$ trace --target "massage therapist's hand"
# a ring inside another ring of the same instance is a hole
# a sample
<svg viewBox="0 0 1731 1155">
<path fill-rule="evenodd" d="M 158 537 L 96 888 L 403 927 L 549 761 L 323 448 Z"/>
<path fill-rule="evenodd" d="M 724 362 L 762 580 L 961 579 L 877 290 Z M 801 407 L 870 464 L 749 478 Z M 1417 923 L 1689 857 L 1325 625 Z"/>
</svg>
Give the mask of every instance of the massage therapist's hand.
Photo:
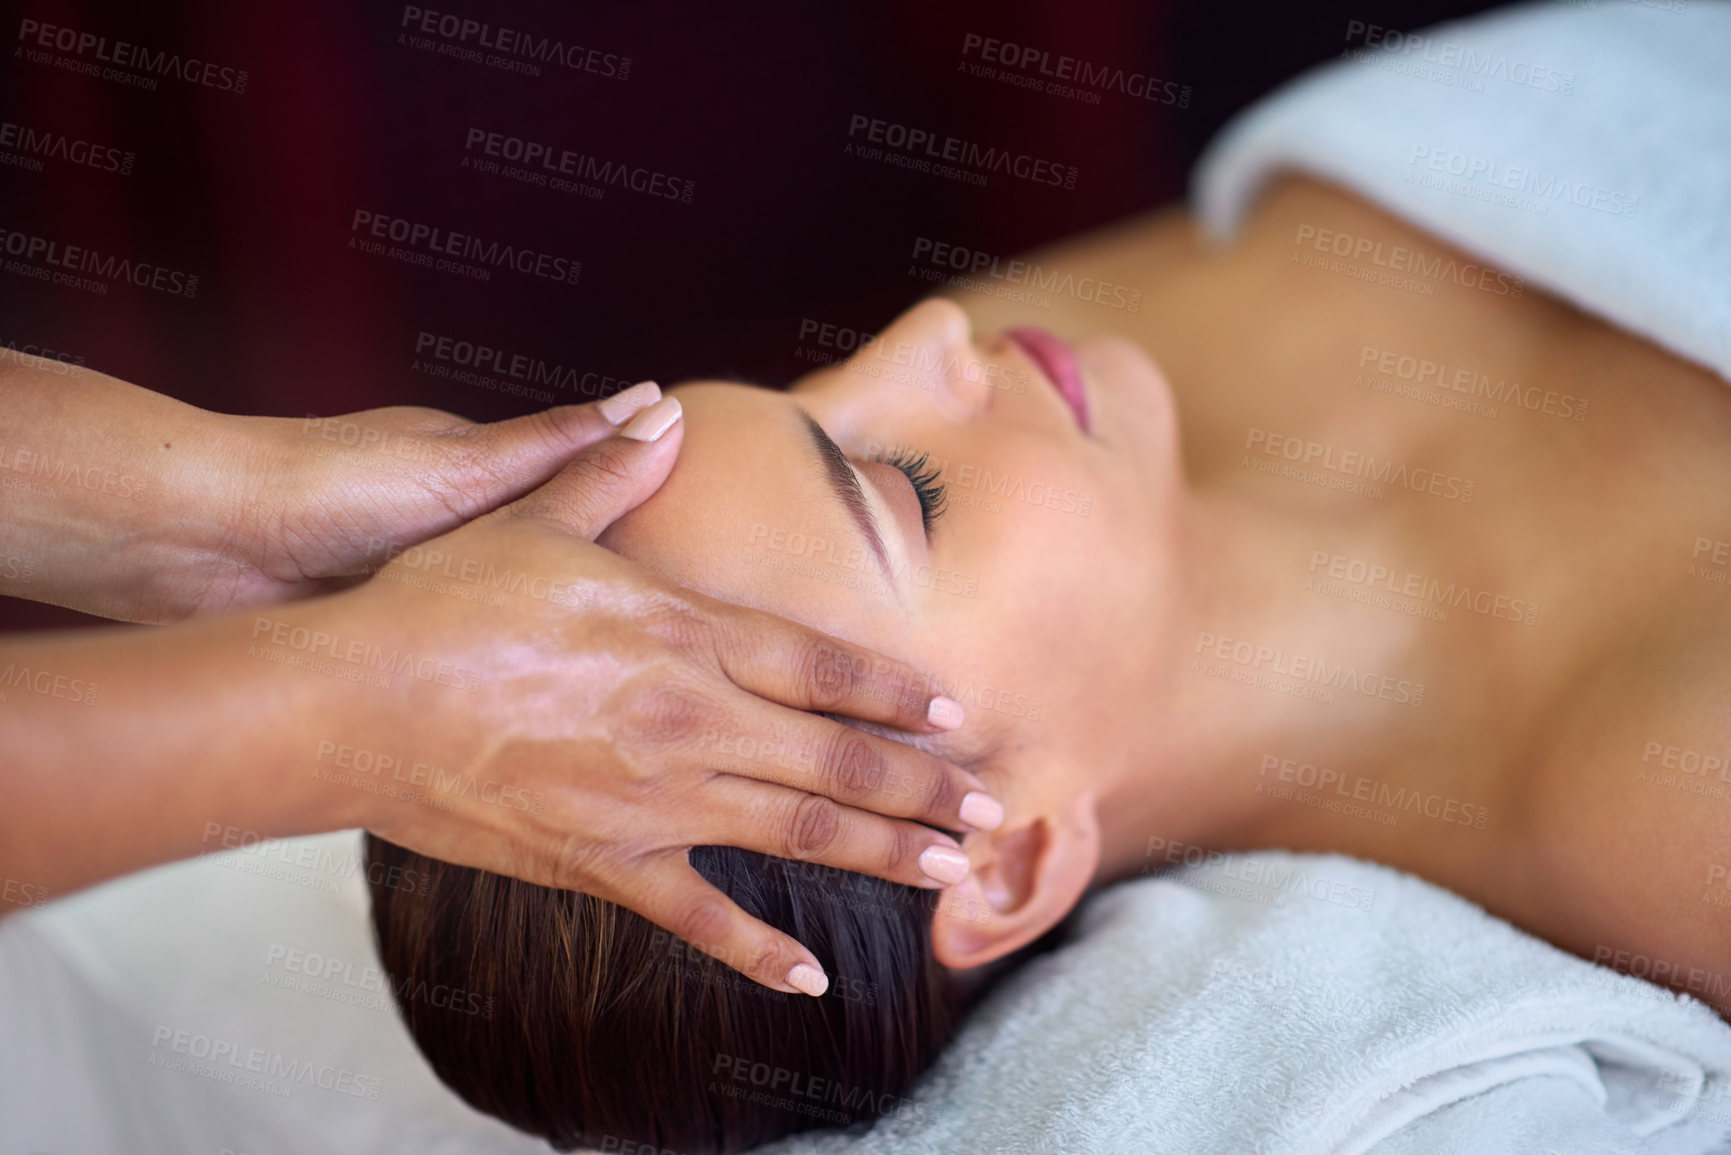
<svg viewBox="0 0 1731 1155">
<path fill-rule="evenodd" d="M 783 619 L 707 598 L 669 584 L 591 541 L 614 520 L 655 492 L 673 465 L 681 435 L 677 400 L 669 398 L 644 411 L 619 435 L 591 447 L 534 493 L 396 559 L 365 586 L 325 600 L 323 655 L 342 656 L 355 644 L 414 656 L 424 676 L 392 676 L 390 692 L 357 687 L 338 749 L 325 749 L 322 765 L 347 784 L 317 783 L 348 808 L 341 820 L 431 856 L 601 897 L 634 910 L 771 988 L 820 994 L 827 980 L 803 946 L 745 914 L 686 861 L 694 845 L 727 845 L 849 869 L 928 889 L 959 880 L 967 866 L 954 839 L 921 823 L 956 830 L 997 823 L 1002 813 L 974 777 L 915 748 L 805 711 L 823 711 L 923 734 L 959 724 L 960 707 L 934 695 L 916 670 Z M 632 440 L 646 424 L 659 441 Z M 412 791 L 378 789 L 397 778 Z M 278 627 L 258 627 L 262 644 Z"/>
<path fill-rule="evenodd" d="M 241 417 L 209 412 L 98 373 L 0 350 L 0 481 L 6 486 L 0 533 L 0 592 L 126 621 L 164 623 L 228 609 L 284 602 L 349 585 L 395 553 L 521 496 L 546 480 L 578 451 L 615 431 L 615 425 L 659 395 L 652 385 L 637 386 L 598 404 L 560 407 L 509 421 L 481 425 L 435 409 L 401 406 L 324 418 Z"/>
</svg>

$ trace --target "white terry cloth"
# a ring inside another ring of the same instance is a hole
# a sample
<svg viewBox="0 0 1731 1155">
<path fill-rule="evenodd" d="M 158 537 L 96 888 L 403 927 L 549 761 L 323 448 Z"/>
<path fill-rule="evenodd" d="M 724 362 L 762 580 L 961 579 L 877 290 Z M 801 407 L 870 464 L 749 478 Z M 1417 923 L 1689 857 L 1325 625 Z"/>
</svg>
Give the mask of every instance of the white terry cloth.
<svg viewBox="0 0 1731 1155">
<path fill-rule="evenodd" d="M 175 1152 L 203 1155 L 389 1155 L 545 1155 L 550 1147 L 470 1108 L 439 1083 L 398 1018 L 373 945 L 359 831 L 261 844 L 139 873 L 0 920 L 0 1155 L 154 1155 Z"/>
<path fill-rule="evenodd" d="M 1069 944 L 1023 968 L 983 1004 L 910 1098 L 863 1135 L 828 1132 L 788 1139 L 755 1155 L 1012 1152 L 1306 1153 L 1651 1155 L 1705 1151 L 1731 1127 L 1731 1029 L 1700 1004 L 1563 954 L 1422 880 L 1337 856 L 1246 855 L 1113 887 L 1089 900 Z M 470 1109 L 439 1083 L 390 1007 L 370 936 L 357 833 L 276 842 L 142 873 L 0 921 L 0 1155 L 158 1152 L 528 1155 L 548 1147 Z"/>
<path fill-rule="evenodd" d="M 1711 1151 L 1731 1132 L 1731 1029 L 1702 1004 L 1565 954 L 1437 887 L 1387 868 L 1340 857 L 1265 853 L 1237 856 L 1110 888 L 1088 903 L 1073 942 L 1023 968 L 988 998 L 906 1103 L 861 1138 L 832 1132 L 783 1140 L 753 1155 L 952 1155 L 959 1152 L 1219 1153 L 1461 1155 L 1625 1155 Z"/>
<path fill-rule="evenodd" d="M 1280 169 L 1297 169 L 1337 183 L 1468 252 L 1731 380 L 1731 5 L 1717 0 L 1598 0 L 1592 10 L 1553 3 L 1527 5 L 1433 27 L 1405 38 L 1342 23 L 1344 58 L 1300 78 L 1248 110 L 1216 137 L 1193 175 L 1193 204 L 1211 234 L 1229 236 L 1266 182 Z"/>
</svg>

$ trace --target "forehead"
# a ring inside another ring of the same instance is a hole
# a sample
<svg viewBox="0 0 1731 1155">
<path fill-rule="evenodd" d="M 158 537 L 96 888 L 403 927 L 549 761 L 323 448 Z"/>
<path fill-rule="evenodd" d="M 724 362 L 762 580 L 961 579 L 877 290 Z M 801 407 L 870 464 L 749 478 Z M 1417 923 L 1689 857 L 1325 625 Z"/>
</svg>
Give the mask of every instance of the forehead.
<svg viewBox="0 0 1731 1155">
<path fill-rule="evenodd" d="M 862 623 L 888 611 L 894 600 L 863 538 L 831 488 L 799 408 L 786 394 L 740 385 L 707 382 L 679 386 L 669 392 L 679 398 L 685 411 L 683 442 L 677 462 L 660 490 L 606 531 L 600 543 L 680 584 L 717 598 L 767 610 L 846 637 L 856 637 Z"/>
</svg>

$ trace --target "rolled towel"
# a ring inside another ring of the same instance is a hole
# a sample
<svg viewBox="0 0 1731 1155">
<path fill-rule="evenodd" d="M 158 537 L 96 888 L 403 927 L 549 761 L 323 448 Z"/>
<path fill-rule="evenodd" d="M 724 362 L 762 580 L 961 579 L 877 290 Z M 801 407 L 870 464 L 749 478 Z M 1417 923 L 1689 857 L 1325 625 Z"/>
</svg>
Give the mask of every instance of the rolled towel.
<svg viewBox="0 0 1731 1155">
<path fill-rule="evenodd" d="M 1716 2 L 1603 0 L 1593 11 L 1551 3 L 1525 5 L 1404 35 L 1358 21 L 1342 22 L 1343 59 L 1306 75 L 1244 113 L 1216 137 L 1192 176 L 1194 207 L 1215 236 L 1229 236 L 1269 177 L 1286 168 L 1330 179 L 1481 259 L 1731 379 L 1731 44 L 1731 5 Z"/>
<path fill-rule="evenodd" d="M 1422 1151 L 1601 1153 L 1710 1152 L 1731 1133 L 1731 1029 L 1703 1004 L 1569 955 L 1412 876 L 1339 856 L 1240 854 L 1108 889 L 1087 903 L 1069 944 L 1027 966 L 987 999 L 913 1095 L 863 1136 L 833 1132 L 797 1137 L 759 1149 L 755 1155 L 859 1155 L 974 1152 L 1254 1152 L 1407 1155 Z"/>
</svg>

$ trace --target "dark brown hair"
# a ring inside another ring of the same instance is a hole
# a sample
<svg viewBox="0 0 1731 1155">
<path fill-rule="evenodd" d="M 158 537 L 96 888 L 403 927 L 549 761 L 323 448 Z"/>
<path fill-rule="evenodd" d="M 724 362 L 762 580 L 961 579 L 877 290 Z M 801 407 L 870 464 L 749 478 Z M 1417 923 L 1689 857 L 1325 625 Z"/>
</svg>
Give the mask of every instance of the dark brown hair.
<svg viewBox="0 0 1731 1155">
<path fill-rule="evenodd" d="M 691 1155 L 735 1152 L 799 1131 L 920 1109 L 904 1096 L 954 1032 L 964 994 L 930 951 L 931 915 L 940 893 L 730 848 L 699 847 L 690 854 L 693 866 L 749 913 L 796 937 L 816 955 L 832 982 L 823 998 L 784 994 L 760 987 L 628 910 L 580 893 L 543 887 L 422 856 L 368 834 L 366 852 L 378 945 L 402 1015 L 422 1052 L 445 1084 L 474 1107 L 566 1150 L 582 1145 L 615 1150 L 631 1142 Z M 388 879 L 418 876 L 420 886 L 389 886 Z"/>
</svg>

